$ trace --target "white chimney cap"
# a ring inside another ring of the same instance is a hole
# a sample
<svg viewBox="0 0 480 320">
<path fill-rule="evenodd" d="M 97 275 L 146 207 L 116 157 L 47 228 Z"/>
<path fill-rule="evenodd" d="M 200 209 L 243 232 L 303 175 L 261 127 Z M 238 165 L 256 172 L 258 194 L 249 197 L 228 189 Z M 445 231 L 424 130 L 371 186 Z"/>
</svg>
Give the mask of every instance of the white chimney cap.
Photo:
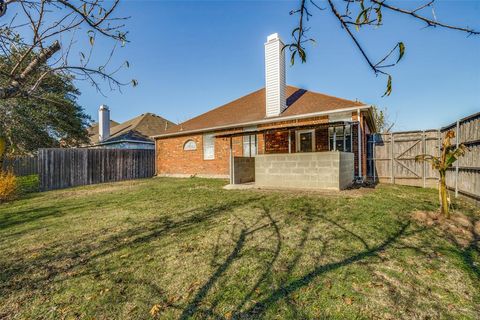
<svg viewBox="0 0 480 320">
<path fill-rule="evenodd" d="M 106 105 L 102 104 L 101 106 L 100 104 L 99 110 L 109 110 L 109 107 Z"/>
<path fill-rule="evenodd" d="M 279 37 L 278 33 L 276 33 L 269 35 L 267 38 L 267 42 L 279 39 Z"/>
</svg>

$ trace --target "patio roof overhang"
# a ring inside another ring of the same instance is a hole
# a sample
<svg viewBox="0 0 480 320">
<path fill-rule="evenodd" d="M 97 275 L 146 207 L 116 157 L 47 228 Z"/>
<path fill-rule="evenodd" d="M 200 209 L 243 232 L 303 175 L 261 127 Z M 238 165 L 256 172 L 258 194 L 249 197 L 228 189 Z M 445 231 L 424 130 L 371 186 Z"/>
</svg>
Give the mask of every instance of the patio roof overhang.
<svg viewBox="0 0 480 320">
<path fill-rule="evenodd" d="M 234 130 L 230 132 L 217 134 L 215 137 L 220 138 L 225 138 L 232 137 L 249 135 L 257 133 L 272 132 L 288 131 L 289 130 L 304 129 L 335 126 L 348 125 L 358 123 L 358 121 L 336 121 L 338 122 L 333 122 L 313 124 L 303 124 L 305 125 L 297 124 L 284 125 L 277 127 L 273 127 L 275 126 L 270 127 L 258 128 L 250 130 L 242 131 L 238 130 Z"/>
</svg>

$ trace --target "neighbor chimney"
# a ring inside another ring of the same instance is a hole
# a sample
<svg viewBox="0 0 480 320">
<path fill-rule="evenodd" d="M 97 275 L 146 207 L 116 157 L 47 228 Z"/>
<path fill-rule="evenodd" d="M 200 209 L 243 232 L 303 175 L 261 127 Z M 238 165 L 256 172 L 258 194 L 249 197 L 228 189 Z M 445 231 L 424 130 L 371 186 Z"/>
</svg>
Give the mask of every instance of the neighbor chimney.
<svg viewBox="0 0 480 320">
<path fill-rule="evenodd" d="M 102 142 L 106 140 L 110 137 L 110 111 L 107 105 L 101 105 L 99 109 L 99 142 Z"/>
<path fill-rule="evenodd" d="M 283 49 L 284 45 L 277 32 L 267 37 L 267 41 L 265 44 L 265 68 L 266 76 L 265 78 L 266 82 L 265 86 L 266 94 L 266 117 L 279 116 L 286 108 L 286 94 L 285 92 L 286 88 L 285 65 L 285 53 Z"/>
</svg>

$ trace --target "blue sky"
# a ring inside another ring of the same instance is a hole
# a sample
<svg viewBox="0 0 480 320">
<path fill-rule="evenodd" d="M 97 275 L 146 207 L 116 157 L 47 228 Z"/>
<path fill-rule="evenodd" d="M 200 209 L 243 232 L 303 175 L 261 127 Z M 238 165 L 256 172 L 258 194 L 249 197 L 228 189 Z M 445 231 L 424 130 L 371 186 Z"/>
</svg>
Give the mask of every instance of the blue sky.
<svg viewBox="0 0 480 320">
<path fill-rule="evenodd" d="M 118 75 L 125 80 L 136 78 L 139 82 L 138 88 L 124 87 L 121 92 L 105 90 L 106 98 L 85 82 L 77 84 L 83 93 L 78 101 L 96 121 L 98 106 L 103 103 L 110 105 L 112 120 L 123 121 L 145 112 L 153 112 L 175 122 L 183 121 L 263 87 L 264 83 L 264 42 L 269 34 L 277 32 L 287 43 L 292 29 L 296 27 L 297 18 L 289 15 L 289 11 L 297 7 L 299 1 L 214 1 L 176 2 L 131 0 L 121 4 L 119 15 L 131 15 L 128 25 L 130 43 L 117 52 L 113 64 L 120 64 L 127 59 L 131 67 Z M 391 96 L 382 98 L 387 79 L 373 75 L 352 42 L 329 11 L 315 11 L 309 23 L 311 29 L 309 35 L 317 40 L 317 45 L 308 47 L 308 62 L 287 67 L 287 83 L 307 89 L 388 108 L 391 119 L 395 121 L 395 130 L 407 130 L 437 128 L 480 110 L 480 37 L 467 37 L 464 33 L 436 28 L 425 28 L 423 24 L 408 17 L 384 13 L 384 27 L 362 30 L 356 34 L 375 60 L 401 40 L 406 44 L 405 58 L 391 72 L 393 76 L 393 92 Z M 440 1 L 435 8 L 437 19 L 450 23 L 480 29 L 480 1 Z M 419 2 L 403 1 L 392 3 L 413 8 Z M 96 50 L 101 54 L 106 52 L 108 47 L 99 40 Z M 316 1 L 321 5 L 327 5 L 321 1 Z"/>
</svg>

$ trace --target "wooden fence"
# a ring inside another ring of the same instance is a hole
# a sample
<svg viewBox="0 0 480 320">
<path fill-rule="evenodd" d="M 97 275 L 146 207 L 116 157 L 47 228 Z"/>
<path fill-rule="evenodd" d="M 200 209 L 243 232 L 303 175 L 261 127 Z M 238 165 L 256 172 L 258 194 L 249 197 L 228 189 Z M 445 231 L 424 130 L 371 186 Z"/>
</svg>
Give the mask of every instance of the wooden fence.
<svg viewBox="0 0 480 320">
<path fill-rule="evenodd" d="M 480 113 L 477 113 L 437 130 L 398 132 L 377 134 L 369 136 L 367 147 L 368 171 L 368 176 L 379 182 L 383 182 L 426 187 L 437 187 L 438 175 L 428 163 L 417 163 L 414 159 L 416 155 L 423 154 L 439 155 L 442 140 L 448 129 L 459 133 L 454 143 L 463 143 L 471 150 L 447 172 L 447 184 L 449 188 L 455 191 L 455 195 L 461 194 L 480 201 Z"/>
<path fill-rule="evenodd" d="M 41 191 L 84 185 L 133 179 L 152 177 L 155 173 L 155 150 L 103 149 L 39 149 L 39 171 L 40 189 Z"/>
<path fill-rule="evenodd" d="M 3 161 L 2 169 L 7 170 L 12 170 L 16 176 L 25 176 L 29 175 L 38 174 L 38 156 L 18 156 L 20 157 L 8 158 Z"/>
<path fill-rule="evenodd" d="M 446 177 L 449 188 L 455 191 L 456 196 L 460 194 L 473 198 L 480 202 L 480 112 L 457 121 L 448 126 L 441 128 L 442 138 L 447 131 L 452 130 L 456 132 L 456 144 L 462 143 L 470 149 L 464 157 L 460 158 L 448 172 Z"/>
</svg>

